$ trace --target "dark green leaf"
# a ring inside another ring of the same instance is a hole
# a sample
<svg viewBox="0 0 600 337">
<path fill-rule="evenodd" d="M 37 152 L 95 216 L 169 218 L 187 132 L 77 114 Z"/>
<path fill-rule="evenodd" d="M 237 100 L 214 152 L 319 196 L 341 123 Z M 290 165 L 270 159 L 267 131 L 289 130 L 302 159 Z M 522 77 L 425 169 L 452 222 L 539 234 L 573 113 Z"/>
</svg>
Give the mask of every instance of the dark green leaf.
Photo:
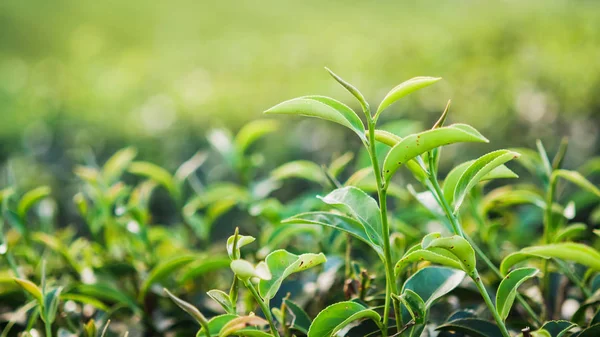
<svg viewBox="0 0 600 337">
<path fill-rule="evenodd" d="M 485 320 L 474 318 L 465 318 L 463 319 L 458 319 L 444 324 L 436 328 L 436 330 L 447 331 L 455 331 L 464 333 L 472 337 L 502 337 L 502 334 L 499 328 L 493 323 Z"/>
</svg>

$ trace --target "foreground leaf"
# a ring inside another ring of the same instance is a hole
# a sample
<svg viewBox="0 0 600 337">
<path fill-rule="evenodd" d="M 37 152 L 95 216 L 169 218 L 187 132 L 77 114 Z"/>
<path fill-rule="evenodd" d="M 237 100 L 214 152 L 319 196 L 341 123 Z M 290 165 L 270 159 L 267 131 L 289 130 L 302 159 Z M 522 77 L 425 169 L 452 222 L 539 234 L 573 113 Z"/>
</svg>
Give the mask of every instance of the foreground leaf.
<svg viewBox="0 0 600 337">
<path fill-rule="evenodd" d="M 364 125 L 360 119 L 353 110 L 344 104 L 334 99 L 327 97 L 314 95 L 312 96 L 306 96 L 293 99 L 283 102 L 265 111 L 266 114 L 284 114 L 299 115 L 319 118 L 337 123 L 345 126 L 354 131 L 361 139 L 365 139 L 364 132 L 365 132 Z"/>
<path fill-rule="evenodd" d="M 44 298 L 41 289 L 31 281 L 25 279 L 13 278 L 14 281 L 25 291 L 35 298 L 38 302 L 40 306 L 43 306 L 44 300 Z"/>
<path fill-rule="evenodd" d="M 219 337 L 225 337 L 233 335 L 239 335 L 243 336 L 245 334 L 238 334 L 240 330 L 244 329 L 249 326 L 264 326 L 268 324 L 267 320 L 257 316 L 252 315 L 248 316 L 243 316 L 235 318 L 227 322 L 222 328 L 219 333 Z M 262 336 L 269 336 L 269 334 L 263 333 Z M 245 336 L 251 336 L 249 333 Z M 253 335 L 255 336 L 261 336 L 260 335 Z"/>
<path fill-rule="evenodd" d="M 499 150 L 487 154 L 479 158 L 469 165 L 459 179 L 454 190 L 454 212 L 457 212 L 466 196 L 475 185 L 480 182 L 483 178 L 494 170 L 510 160 L 518 158 L 520 154 L 507 150 Z"/>
<path fill-rule="evenodd" d="M 571 329 L 576 326 L 576 324 L 568 321 L 560 320 L 556 320 L 554 321 L 550 321 L 543 324 L 540 330 L 545 330 L 549 333 L 551 337 L 562 337 Z"/>
<path fill-rule="evenodd" d="M 453 204 L 454 198 L 454 194 L 459 180 L 463 174 L 475 161 L 468 161 L 457 166 L 452 169 L 448 174 L 444 180 L 443 187 L 443 193 L 445 197 L 449 204 Z M 519 177 L 504 165 L 500 165 L 482 177 L 479 181 L 483 181 L 495 179 L 508 178 L 514 178 Z"/>
<path fill-rule="evenodd" d="M 512 266 L 516 264 L 532 257 L 536 257 L 545 259 L 556 258 L 576 262 L 589 267 L 595 270 L 600 270 L 600 253 L 591 247 L 583 244 L 575 243 L 559 243 L 547 245 L 528 247 L 505 257 L 500 266 L 500 271 L 504 276 Z"/>
<path fill-rule="evenodd" d="M 454 124 L 449 126 L 425 131 L 417 134 L 410 135 L 404 138 L 389 151 L 384 161 L 383 168 L 383 176 L 387 184 L 399 167 L 408 161 L 422 154 L 444 145 L 461 142 L 488 142 L 488 140 L 472 127 L 465 124 Z"/>
<path fill-rule="evenodd" d="M 296 215 L 283 221 L 283 223 L 296 224 L 308 224 L 319 225 L 327 227 L 331 227 L 345 232 L 350 234 L 354 237 L 364 242 L 373 248 L 377 252 L 379 256 L 383 256 L 383 251 L 382 247 L 371 240 L 364 225 L 358 221 L 349 217 L 329 212 L 308 212 Z"/>
<path fill-rule="evenodd" d="M 283 302 L 290 313 L 292 314 L 293 318 L 289 328 L 297 330 L 305 334 L 307 334 L 311 324 L 311 320 L 307 313 L 299 306 L 294 302 L 288 299 L 284 299 Z"/>
<path fill-rule="evenodd" d="M 205 317 L 196 307 L 174 295 L 165 288 L 163 288 L 164 291 L 175 304 L 180 308 L 187 313 L 193 318 L 201 325 L 208 324 L 207 319 Z"/>
<path fill-rule="evenodd" d="M 350 214 L 362 223 L 372 241 L 380 246 L 384 244 L 380 233 L 382 233 L 382 227 L 380 211 L 378 204 L 374 199 L 363 191 L 353 186 L 349 186 L 334 190 L 326 196 L 321 198 L 326 204 L 337 206 L 346 213 Z"/>
<path fill-rule="evenodd" d="M 465 277 L 465 273 L 463 271 L 437 266 L 431 266 L 419 270 L 408 279 L 403 285 L 402 292 L 406 290 L 412 290 L 423 299 L 426 308 L 430 308 L 435 302 L 435 301 L 449 293 L 457 287 L 458 287 Z"/>
<path fill-rule="evenodd" d="M 381 112 L 398 100 L 418 90 L 428 86 L 437 82 L 442 79 L 439 77 L 414 77 L 398 85 L 388 92 L 388 93 L 381 102 L 374 116 L 374 120 L 377 120 Z"/>
<path fill-rule="evenodd" d="M 283 250 L 278 250 L 271 253 L 266 257 L 265 261 L 272 276 L 270 280 L 261 280 L 259 284 L 259 291 L 261 296 L 266 300 L 272 299 L 276 294 L 285 278 L 294 273 L 302 271 L 323 263 L 326 261 L 325 255 L 321 253 L 319 254 L 306 254 L 296 255 Z"/>
<path fill-rule="evenodd" d="M 329 337 L 334 336 L 334 333 L 338 331 L 353 321 L 364 318 L 369 318 L 374 320 L 379 325 L 380 318 L 377 313 L 355 302 L 348 301 L 346 302 L 340 302 L 329 306 L 319 313 L 312 323 L 308 332 L 308 337 Z"/>
<path fill-rule="evenodd" d="M 522 283 L 538 274 L 539 270 L 535 268 L 520 268 L 512 271 L 501 281 L 496 296 L 496 309 L 504 321 L 508 317 L 516 296 L 518 288 Z"/>
</svg>

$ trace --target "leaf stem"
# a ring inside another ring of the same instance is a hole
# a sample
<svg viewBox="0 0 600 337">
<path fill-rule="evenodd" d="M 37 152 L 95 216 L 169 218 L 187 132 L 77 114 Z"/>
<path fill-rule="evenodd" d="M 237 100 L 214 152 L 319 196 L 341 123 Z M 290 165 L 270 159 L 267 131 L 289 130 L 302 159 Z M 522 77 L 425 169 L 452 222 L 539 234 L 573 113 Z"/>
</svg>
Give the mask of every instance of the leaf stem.
<svg viewBox="0 0 600 337">
<path fill-rule="evenodd" d="M 492 314 L 501 331 L 502 335 L 505 337 L 511 337 L 511 336 L 506 327 L 502 319 L 496 310 L 494 305 L 480 277 L 478 275 L 476 270 L 473 279 L 479 291 L 483 297 L 486 304 L 489 310 Z"/>
<path fill-rule="evenodd" d="M 370 156 L 375 178 L 376 180 L 382 226 L 382 234 L 384 246 L 384 259 L 386 278 L 386 292 L 384 308 L 383 327 L 382 331 L 385 337 L 387 336 L 389 323 L 389 313 L 391 305 L 392 294 L 397 294 L 397 286 L 394 277 L 394 272 L 392 262 L 390 242 L 390 232 L 387 211 L 387 187 L 383 183 L 376 151 L 375 132 L 376 121 L 372 118 L 368 112 L 364 112 L 367 116 L 369 137 L 367 148 Z M 400 317 L 400 312 L 397 304 L 394 300 L 393 304 L 396 320 L 396 326 L 399 328 L 401 322 Z"/>
<path fill-rule="evenodd" d="M 451 223 L 452 227 L 456 234 L 466 239 L 474 248 L 473 242 L 464 232 L 456 216 L 452 211 L 450 206 L 444 196 L 438 181 L 437 178 L 437 172 L 431 151 L 428 156 L 429 158 L 429 179 L 434 189 L 433 193 L 437 196 L 437 199 Z M 507 330 L 505 325 L 492 302 L 482 281 L 478 274 L 476 268 L 472 276 L 470 275 L 480 292 L 489 310 L 492 314 L 504 337 L 511 337 Z M 485 256 L 484 261 L 490 265 L 493 265 L 484 253 L 477 247 L 476 252 L 480 255 Z"/>
<path fill-rule="evenodd" d="M 269 306 L 260 296 L 257 291 L 249 280 L 244 282 L 244 284 L 251 293 L 260 307 L 265 317 L 269 323 L 271 332 L 275 337 L 280 337 L 279 333 L 275 325 Z"/>
<path fill-rule="evenodd" d="M 45 336 L 48 337 L 52 337 L 51 323 L 47 321 L 44 322 L 45 328 Z"/>
</svg>

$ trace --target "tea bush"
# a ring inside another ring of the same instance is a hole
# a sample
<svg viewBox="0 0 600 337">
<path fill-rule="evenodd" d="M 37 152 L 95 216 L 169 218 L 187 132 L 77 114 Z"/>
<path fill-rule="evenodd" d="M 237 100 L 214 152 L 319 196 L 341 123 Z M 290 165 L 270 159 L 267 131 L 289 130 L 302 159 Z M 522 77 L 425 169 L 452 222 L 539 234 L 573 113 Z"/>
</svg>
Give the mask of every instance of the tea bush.
<svg viewBox="0 0 600 337">
<path fill-rule="evenodd" d="M 335 98 L 315 95 L 291 99 L 266 110 L 267 115 L 301 115 L 338 123 L 353 132 L 362 146 L 334 158 L 326 164 L 303 160 L 287 162 L 266 174 L 260 169 L 269 158 L 261 157 L 257 142 L 279 128 L 277 119 L 263 119 L 246 124 L 235 136 L 221 129 L 206 134 L 212 148 L 199 151 L 172 172 L 153 163 L 139 160 L 136 148 L 120 149 L 102 165 L 82 164 L 73 171 L 80 184 L 71 204 L 79 214 L 78 223 L 62 223 L 56 215 L 53 192 L 47 185 L 24 191 L 19 185 L 5 187 L 0 194 L 3 218 L 0 239 L 0 288 L 1 336 L 96 336 L 125 335 L 290 337 L 367 336 L 469 336 L 500 337 L 518 336 L 587 337 L 600 335 L 600 231 L 593 228 L 600 220 L 600 189 L 592 182 L 600 169 L 600 161 L 594 157 L 576 170 L 566 169 L 567 140 L 550 157 L 540 140 L 534 148 L 498 149 L 458 165 L 442 177 L 439 162 L 446 146 L 459 143 L 488 143 L 487 139 L 472 126 L 460 123 L 451 124 L 450 101 L 431 129 L 415 130 L 416 123 L 398 118 L 393 124 L 380 124 L 380 117 L 403 97 L 437 83 L 441 78 L 417 76 L 394 87 L 374 110 L 359 90 L 328 69 L 333 78 L 355 98 L 362 109 L 363 117 Z"/>
</svg>

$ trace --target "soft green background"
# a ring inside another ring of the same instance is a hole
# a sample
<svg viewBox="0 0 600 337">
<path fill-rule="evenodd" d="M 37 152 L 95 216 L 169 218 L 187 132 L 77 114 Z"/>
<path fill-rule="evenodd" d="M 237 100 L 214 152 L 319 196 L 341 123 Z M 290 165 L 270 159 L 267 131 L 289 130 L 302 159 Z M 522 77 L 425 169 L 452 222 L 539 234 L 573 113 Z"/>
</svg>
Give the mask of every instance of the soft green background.
<svg viewBox="0 0 600 337">
<path fill-rule="evenodd" d="M 359 107 L 322 69 L 326 65 L 360 88 L 374 106 L 391 87 L 408 78 L 421 75 L 442 76 L 444 81 L 395 105 L 384 116 L 389 120 L 403 116 L 433 122 L 449 98 L 453 100 L 450 121 L 468 122 L 478 128 L 498 146 L 534 145 L 535 138 L 542 138 L 552 152 L 562 135 L 571 137 L 571 152 L 580 158 L 597 153 L 600 106 L 600 3 L 593 1 L 430 1 L 283 1 L 277 0 L 237 1 L 89 1 L 71 0 L 39 1 L 0 1 L 0 122 L 1 157 L 6 158 L 32 153 L 49 160 L 67 149 L 87 148 L 104 155 L 123 145 L 136 144 L 160 162 L 174 158 L 160 153 L 181 153 L 199 148 L 207 128 L 224 125 L 236 130 L 243 122 L 260 117 L 263 110 L 285 99 L 312 93 L 330 95 Z"/>
</svg>

